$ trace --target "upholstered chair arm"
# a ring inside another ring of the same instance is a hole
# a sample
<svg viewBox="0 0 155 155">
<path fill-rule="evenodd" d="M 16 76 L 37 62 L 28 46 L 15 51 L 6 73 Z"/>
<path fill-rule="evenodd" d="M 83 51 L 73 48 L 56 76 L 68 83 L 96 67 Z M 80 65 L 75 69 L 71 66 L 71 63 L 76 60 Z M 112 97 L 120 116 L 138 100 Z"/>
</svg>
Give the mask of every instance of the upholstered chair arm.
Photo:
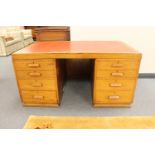
<svg viewBox="0 0 155 155">
<path fill-rule="evenodd" d="M 3 37 L 7 37 L 8 33 L 7 35 L 7 30 L 2 29 L 1 31 L 0 29 L 0 36 Z"/>
<path fill-rule="evenodd" d="M 20 30 L 22 31 L 24 35 L 31 35 L 32 37 L 32 30 L 30 29 L 23 29 L 25 30 Z"/>
<path fill-rule="evenodd" d="M 0 36 L 0 55 L 5 55 L 6 51 L 6 49 L 5 44 L 6 46 L 5 42 L 5 38 L 2 36 Z"/>
<path fill-rule="evenodd" d="M 13 31 L 15 32 L 8 32 L 8 36 L 11 37 L 15 38 L 13 39 L 18 39 L 23 40 L 23 37 L 22 32 L 18 31 Z"/>
</svg>

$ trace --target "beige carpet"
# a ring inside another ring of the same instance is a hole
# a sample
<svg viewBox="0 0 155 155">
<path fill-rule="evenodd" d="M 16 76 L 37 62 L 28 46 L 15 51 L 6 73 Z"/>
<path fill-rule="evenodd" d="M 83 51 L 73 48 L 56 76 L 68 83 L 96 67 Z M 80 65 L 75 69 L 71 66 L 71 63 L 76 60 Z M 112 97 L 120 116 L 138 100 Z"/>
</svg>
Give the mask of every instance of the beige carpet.
<svg viewBox="0 0 155 155">
<path fill-rule="evenodd" d="M 30 116 L 27 121 L 24 127 L 26 129 L 152 129 L 150 128 L 154 129 L 155 127 L 155 116 L 127 116 L 121 117 L 123 116 L 117 117 L 83 117 L 73 116 L 75 117 L 70 116 L 66 117 L 58 116 Z"/>
</svg>

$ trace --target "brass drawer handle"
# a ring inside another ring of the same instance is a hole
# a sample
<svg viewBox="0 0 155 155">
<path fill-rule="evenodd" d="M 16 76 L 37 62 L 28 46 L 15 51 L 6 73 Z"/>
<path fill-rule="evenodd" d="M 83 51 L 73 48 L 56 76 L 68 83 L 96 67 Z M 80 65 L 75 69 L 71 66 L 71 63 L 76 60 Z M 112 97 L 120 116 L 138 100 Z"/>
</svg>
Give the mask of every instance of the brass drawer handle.
<svg viewBox="0 0 155 155">
<path fill-rule="evenodd" d="M 33 99 L 40 99 L 38 100 L 44 99 L 44 96 L 35 95 L 34 97 L 33 95 Z"/>
<path fill-rule="evenodd" d="M 123 73 L 119 73 L 115 72 L 110 74 L 113 76 L 123 76 Z"/>
<path fill-rule="evenodd" d="M 110 86 L 113 87 L 121 87 L 123 85 L 120 83 L 110 83 Z"/>
<path fill-rule="evenodd" d="M 122 67 L 124 65 L 122 64 L 112 64 L 112 67 Z"/>
<path fill-rule="evenodd" d="M 37 83 L 39 84 L 32 84 L 32 87 L 42 87 L 44 85 L 41 83 Z"/>
<path fill-rule="evenodd" d="M 40 66 L 40 64 L 28 64 L 28 67 L 33 68 L 41 67 Z"/>
<path fill-rule="evenodd" d="M 30 76 L 36 77 L 41 76 L 41 73 L 35 72 L 29 73 Z"/>
<path fill-rule="evenodd" d="M 120 96 L 116 95 L 112 95 L 114 96 L 109 96 L 108 98 L 113 100 L 114 99 L 120 99 Z"/>
</svg>

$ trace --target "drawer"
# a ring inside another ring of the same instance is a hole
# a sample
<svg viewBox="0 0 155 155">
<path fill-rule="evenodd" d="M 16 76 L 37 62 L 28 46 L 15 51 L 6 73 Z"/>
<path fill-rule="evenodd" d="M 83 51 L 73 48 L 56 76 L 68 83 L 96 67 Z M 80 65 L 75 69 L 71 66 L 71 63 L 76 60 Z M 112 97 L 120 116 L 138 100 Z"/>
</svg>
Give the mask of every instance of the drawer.
<svg viewBox="0 0 155 155">
<path fill-rule="evenodd" d="M 31 104 L 34 103 L 38 104 L 42 103 L 45 104 L 49 104 L 51 103 L 56 104 L 58 100 L 57 98 L 57 94 L 56 91 L 21 91 L 22 97 L 24 102 L 27 103 Z"/>
<path fill-rule="evenodd" d="M 38 70 L 51 70 L 55 69 L 56 65 L 55 64 L 55 59 L 39 59 L 41 60 L 37 59 L 39 60 L 15 60 L 14 62 L 16 70 L 35 70 L 33 69 Z"/>
<path fill-rule="evenodd" d="M 113 104 L 111 103 L 117 104 L 130 103 L 132 102 L 133 92 L 131 91 L 97 91 L 95 92 L 96 94 L 95 101 L 98 105 L 99 103 L 104 104 Z"/>
<path fill-rule="evenodd" d="M 121 59 L 97 59 L 96 61 L 96 65 L 97 69 L 101 70 L 108 69 L 137 69 L 139 64 L 139 61 L 135 60 Z"/>
<path fill-rule="evenodd" d="M 96 78 L 95 85 L 95 89 L 98 90 L 133 90 L 135 86 L 136 82 L 136 80 L 108 80 L 100 79 Z"/>
<path fill-rule="evenodd" d="M 28 80 L 30 79 L 31 80 L 43 79 L 47 79 L 56 78 L 56 74 L 54 70 L 48 71 L 43 71 L 39 70 L 41 71 L 18 71 L 16 72 L 18 79 L 20 79 L 25 80 L 23 79 Z"/>
<path fill-rule="evenodd" d="M 57 83 L 56 79 L 52 79 L 48 80 L 20 80 L 18 81 L 21 89 L 24 90 L 57 90 L 57 85 L 56 81 Z"/>
<path fill-rule="evenodd" d="M 101 77 L 105 79 L 118 79 L 133 78 L 137 78 L 138 74 L 137 76 L 137 71 L 133 70 L 96 70 L 96 77 Z"/>
</svg>

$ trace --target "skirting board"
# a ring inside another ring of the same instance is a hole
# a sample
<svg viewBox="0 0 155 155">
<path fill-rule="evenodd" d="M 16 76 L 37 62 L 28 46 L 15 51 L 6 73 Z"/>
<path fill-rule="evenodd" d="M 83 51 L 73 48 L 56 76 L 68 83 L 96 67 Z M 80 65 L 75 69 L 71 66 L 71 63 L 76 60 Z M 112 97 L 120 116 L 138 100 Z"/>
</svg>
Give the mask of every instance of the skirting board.
<svg viewBox="0 0 155 155">
<path fill-rule="evenodd" d="M 155 73 L 139 73 L 139 78 L 155 78 Z"/>
</svg>

